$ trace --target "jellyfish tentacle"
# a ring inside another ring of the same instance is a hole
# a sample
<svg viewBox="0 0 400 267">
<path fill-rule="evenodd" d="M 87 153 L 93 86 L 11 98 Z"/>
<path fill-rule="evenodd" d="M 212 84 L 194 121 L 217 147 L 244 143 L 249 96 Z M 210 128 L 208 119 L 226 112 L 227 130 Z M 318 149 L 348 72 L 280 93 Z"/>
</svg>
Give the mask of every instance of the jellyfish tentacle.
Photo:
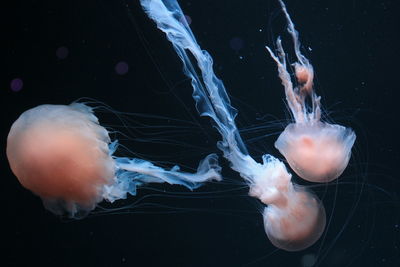
<svg viewBox="0 0 400 267">
<path fill-rule="evenodd" d="M 276 63 L 278 67 L 278 73 L 285 90 L 286 99 L 289 107 L 293 115 L 296 122 L 304 122 L 305 118 L 304 119 L 303 107 L 301 99 L 294 89 L 293 84 L 291 80 L 289 72 L 287 70 L 286 59 L 286 55 L 282 46 L 281 38 L 279 36 L 276 42 L 278 54 L 276 55 L 267 45 L 266 48 L 270 54 L 273 59 Z"/>
<path fill-rule="evenodd" d="M 315 94 L 313 87 L 314 72 L 313 67 L 307 58 L 301 53 L 300 48 L 299 34 L 294 25 L 283 1 L 279 0 L 280 5 L 288 23 L 287 30 L 292 37 L 294 49 L 297 60 L 298 61 L 291 64 L 294 68 L 298 86 L 293 88 L 290 75 L 287 69 L 285 57 L 286 57 L 281 41 L 280 36 L 276 40 L 278 57 L 267 45 L 266 48 L 271 56 L 277 64 L 278 68 L 279 76 L 285 89 L 286 98 L 290 109 L 297 123 L 312 122 L 318 122 L 320 118 L 320 97 Z M 308 95 L 311 100 L 311 112 L 308 111 L 305 100 Z"/>
<path fill-rule="evenodd" d="M 125 199 L 128 193 L 132 195 L 136 195 L 137 186 L 150 183 L 167 183 L 173 185 L 181 185 L 191 190 L 198 188 L 206 182 L 214 180 L 217 181 L 223 180 L 220 174 L 221 168 L 218 164 L 218 158 L 216 154 L 210 154 L 200 162 L 196 173 L 183 172 L 177 164 L 169 170 L 159 167 L 148 161 L 142 159 L 121 157 L 123 158 L 114 157 L 116 168 L 114 183 L 104 186 L 103 198 L 111 202 L 121 199 Z"/>
<path fill-rule="evenodd" d="M 163 1 L 141 0 L 141 5 L 150 18 L 156 22 L 158 28 L 166 33 L 167 38 L 173 45 L 173 47 L 182 61 L 184 73 L 191 79 L 193 90 L 193 97 L 196 102 L 196 107 L 201 116 L 209 116 L 215 124 L 222 137 L 222 141 L 218 142 L 218 147 L 224 152 L 224 156 L 229 159 L 234 169 L 241 173 L 247 181 L 253 181 L 251 170 L 245 166 L 258 164 L 250 157 L 236 126 L 235 121 L 237 110 L 231 106 L 230 101 L 222 81 L 217 78 L 213 70 L 213 62 L 212 58 L 207 51 L 201 49 L 196 40 L 190 28 L 185 21 L 183 13 L 181 9 L 176 1 Z M 201 78 L 197 73 L 195 68 L 186 50 L 189 50 L 197 62 L 197 66 L 201 71 Z M 247 165 L 242 163 L 247 161 Z"/>
</svg>

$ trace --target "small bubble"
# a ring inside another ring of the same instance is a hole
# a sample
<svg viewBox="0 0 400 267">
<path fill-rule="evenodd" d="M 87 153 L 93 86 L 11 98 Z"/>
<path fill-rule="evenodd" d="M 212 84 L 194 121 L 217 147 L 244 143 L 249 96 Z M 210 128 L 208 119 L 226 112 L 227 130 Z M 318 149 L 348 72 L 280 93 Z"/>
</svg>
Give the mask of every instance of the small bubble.
<svg viewBox="0 0 400 267">
<path fill-rule="evenodd" d="M 129 66 L 126 62 L 122 61 L 118 62 L 115 66 L 115 72 L 119 75 L 124 75 L 128 72 L 129 68 Z"/>
<path fill-rule="evenodd" d="M 10 87 L 12 91 L 16 92 L 20 91 L 23 87 L 23 83 L 22 79 L 18 78 L 13 79 L 10 83 Z"/>
<path fill-rule="evenodd" d="M 56 54 L 57 58 L 59 59 L 63 59 L 67 58 L 67 57 L 69 53 L 69 51 L 67 47 L 63 46 L 62 46 L 58 48 L 57 47 Z"/>
</svg>

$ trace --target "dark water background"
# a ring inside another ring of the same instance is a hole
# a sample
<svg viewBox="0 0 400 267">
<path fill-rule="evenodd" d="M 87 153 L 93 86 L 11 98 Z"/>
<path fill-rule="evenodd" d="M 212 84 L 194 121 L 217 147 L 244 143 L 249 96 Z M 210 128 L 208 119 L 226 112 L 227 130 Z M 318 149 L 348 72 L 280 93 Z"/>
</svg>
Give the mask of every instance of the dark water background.
<svg viewBox="0 0 400 267">
<path fill-rule="evenodd" d="M 1 249 L 3 253 L 2 266 L 322 266 L 400 266 L 400 227 L 399 132 L 398 35 L 399 9 L 395 1 L 315 1 L 287 1 L 288 10 L 301 35 L 304 52 L 316 69 L 316 88 L 322 99 L 327 119 L 354 128 L 357 138 L 350 166 L 336 183 L 311 187 L 324 203 L 330 223 L 323 238 L 313 246 L 301 252 L 287 252 L 274 249 L 265 235 L 257 201 L 246 196 L 248 190 L 242 187 L 240 177 L 229 169 L 225 161 L 221 159 L 227 183 L 207 185 L 195 194 L 186 194 L 185 189 L 169 186 L 154 186 L 139 191 L 139 196 L 104 207 L 132 206 L 118 212 L 106 213 L 98 211 L 84 219 L 74 221 L 58 218 L 44 209 L 39 198 L 22 188 L 11 172 L 5 157 L 6 137 L 10 126 L 23 111 L 41 104 L 67 104 L 81 97 L 89 97 L 105 103 L 118 111 L 140 113 L 125 117 L 131 128 L 120 127 L 123 123 L 109 111 L 96 113 L 103 125 L 129 135 L 129 140 L 122 135 L 112 135 L 139 156 L 171 167 L 174 162 L 184 166 L 185 171 L 196 167 L 199 160 L 208 153 L 217 151 L 214 144 L 219 137 L 209 125 L 208 119 L 199 119 L 193 106 L 190 84 L 181 73 L 181 64 L 168 42 L 143 13 L 137 1 L 39 1 L 14 1 L 3 10 L 2 53 L 1 98 L 2 182 L 0 187 L 2 206 Z M 202 48 L 208 50 L 214 58 L 216 74 L 224 81 L 235 107 L 240 111 L 237 120 L 252 154 L 258 159 L 265 152 L 280 156 L 273 143 L 290 118 L 283 100 L 283 93 L 274 63 L 264 49 L 265 44 L 271 46 L 278 35 L 290 41 L 285 31 L 285 21 L 276 0 L 252 1 L 180 1 L 183 10 L 192 20 L 191 26 Z M 154 207 L 134 206 L 135 201 L 147 195 L 140 203 Z M 148 118 L 142 114 L 150 114 L 169 118 Z M 129 66 L 128 73 L 122 74 L 125 64 Z M 157 194 L 156 189 L 174 192 Z M 253 127 L 269 125 L 273 119 L 273 127 Z M 294 177 L 299 184 L 310 185 Z M 283 42 L 287 48 L 291 42 Z M 129 155 L 125 150 L 120 155 Z"/>
</svg>

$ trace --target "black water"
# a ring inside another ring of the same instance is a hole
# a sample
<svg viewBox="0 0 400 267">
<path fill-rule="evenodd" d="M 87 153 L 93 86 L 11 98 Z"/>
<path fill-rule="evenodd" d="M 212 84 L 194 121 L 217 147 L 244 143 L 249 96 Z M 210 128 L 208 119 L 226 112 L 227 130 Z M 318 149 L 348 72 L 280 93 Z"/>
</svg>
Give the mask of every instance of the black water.
<svg viewBox="0 0 400 267">
<path fill-rule="evenodd" d="M 2 200 L 2 222 L 1 245 L 3 266 L 309 266 L 400 266 L 400 183 L 398 172 L 400 157 L 398 64 L 398 5 L 393 1 L 314 1 L 287 1 L 288 10 L 301 36 L 303 53 L 311 60 L 316 72 L 316 90 L 321 95 L 326 119 L 353 128 L 358 136 L 350 166 L 335 184 L 314 186 L 295 177 L 296 182 L 309 186 L 323 200 L 330 223 L 323 238 L 313 246 L 301 252 L 287 252 L 274 249 L 265 235 L 257 201 L 247 196 L 247 189 L 242 187 L 241 178 L 221 159 L 227 183 L 207 185 L 194 194 L 173 186 L 153 186 L 139 191 L 139 196 L 102 207 L 116 208 L 131 205 L 130 209 L 105 213 L 98 210 L 82 220 L 60 219 L 44 209 L 40 199 L 21 186 L 11 172 L 5 156 L 6 138 L 10 126 L 23 111 L 41 104 L 67 104 L 82 97 L 95 98 L 97 107 L 103 102 L 117 111 L 140 113 L 124 117 L 130 130 L 111 112 L 96 112 L 102 125 L 129 135 L 129 140 L 121 134 L 112 134 L 137 155 L 119 151 L 121 155 L 139 156 L 170 167 L 175 163 L 183 165 L 186 171 L 196 167 L 199 160 L 209 152 L 218 152 L 214 144 L 219 138 L 207 119 L 199 119 L 193 106 L 190 84 L 181 72 L 181 64 L 164 36 L 143 13 L 137 1 L 70 1 L 26 1 L 15 1 L 3 9 L 2 52 L 1 98 L 2 182 L 0 189 Z M 183 10 L 192 20 L 191 26 L 201 46 L 213 55 L 217 75 L 223 80 L 239 113 L 237 120 L 251 153 L 258 159 L 265 152 L 281 157 L 272 144 L 290 118 L 284 102 L 283 93 L 274 63 L 269 57 L 263 46 L 273 46 L 276 37 L 282 34 L 286 48 L 291 44 L 277 1 L 208 1 L 180 1 Z M 124 67 L 124 62 L 130 67 L 126 74 L 118 74 Z M 141 206 L 131 206 L 144 195 Z M 147 118 L 148 114 L 170 118 Z M 155 190 L 166 190 L 173 193 L 159 193 Z"/>
</svg>

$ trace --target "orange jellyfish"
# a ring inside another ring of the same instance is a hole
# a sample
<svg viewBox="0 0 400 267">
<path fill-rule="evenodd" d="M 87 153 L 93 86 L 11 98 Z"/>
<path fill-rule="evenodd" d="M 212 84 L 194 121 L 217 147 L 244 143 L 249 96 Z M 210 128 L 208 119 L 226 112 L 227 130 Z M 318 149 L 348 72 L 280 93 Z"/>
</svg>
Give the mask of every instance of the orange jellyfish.
<svg viewBox="0 0 400 267">
<path fill-rule="evenodd" d="M 293 115 L 295 122 L 289 124 L 277 139 L 275 146 L 286 159 L 293 170 L 301 177 L 306 180 L 313 182 L 328 182 L 333 180 L 340 176 L 348 164 L 351 153 L 351 149 L 355 141 L 356 135 L 351 129 L 335 124 L 320 121 L 321 116 L 320 99 L 313 89 L 313 83 L 314 73 L 313 68 L 309 61 L 300 51 L 300 44 L 298 34 L 283 2 L 279 0 L 283 11 L 286 17 L 288 24 L 287 30 L 293 39 L 294 49 L 298 62 L 293 63 L 298 86 L 293 88 L 290 75 L 287 70 L 286 56 L 282 46 L 281 40 L 278 36 L 277 43 L 278 55 L 275 55 L 269 47 L 266 47 L 270 54 L 277 64 L 278 68 L 279 76 L 285 89 L 286 100 L 290 110 Z M 307 107 L 306 100 L 309 97 L 311 101 L 311 107 Z"/>
<path fill-rule="evenodd" d="M 97 204 L 103 200 L 113 201 L 126 198 L 128 193 L 135 196 L 137 186 L 148 183 L 160 183 L 179 184 L 191 189 L 195 189 L 206 181 L 221 178 L 219 173 L 220 169 L 217 163 L 217 158 L 215 154 L 208 155 L 199 165 L 197 173 L 190 173 L 180 172 L 178 165 L 166 170 L 142 159 L 116 157 L 112 155 L 117 147 L 117 141 L 111 142 L 107 130 L 100 125 L 91 107 L 81 103 L 73 103 L 69 105 L 41 105 L 25 112 L 13 123 L 7 139 L 7 155 L 11 169 L 22 185 L 41 198 L 46 208 L 52 212 L 59 215 L 66 214 L 71 217 L 82 217 L 95 208 Z"/>
</svg>

